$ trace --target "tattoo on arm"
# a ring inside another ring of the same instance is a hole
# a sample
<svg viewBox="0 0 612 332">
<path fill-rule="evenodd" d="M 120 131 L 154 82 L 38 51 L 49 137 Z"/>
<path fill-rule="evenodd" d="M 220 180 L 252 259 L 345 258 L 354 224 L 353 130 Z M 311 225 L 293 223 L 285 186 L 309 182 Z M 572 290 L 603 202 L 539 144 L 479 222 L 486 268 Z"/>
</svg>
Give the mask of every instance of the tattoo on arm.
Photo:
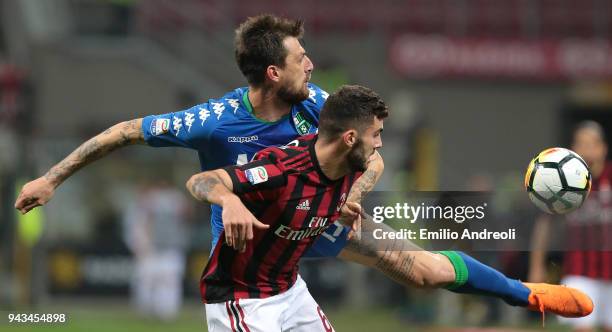
<svg viewBox="0 0 612 332">
<path fill-rule="evenodd" d="M 356 202 L 360 202 L 366 194 L 372 190 L 379 176 L 378 172 L 371 169 L 367 169 L 362 175 L 353 185 L 350 191 L 348 196 L 347 201 Z"/>
<path fill-rule="evenodd" d="M 386 250 L 382 256 L 378 260 L 374 266 L 389 277 L 403 284 L 410 283 L 414 283 L 416 280 L 416 276 L 414 272 L 414 265 L 415 259 L 414 255 L 406 251 L 402 251 Z"/>
<path fill-rule="evenodd" d="M 212 173 L 207 175 L 198 176 L 193 182 L 190 189 L 195 198 L 199 200 L 203 200 L 208 201 L 210 194 L 213 190 L 215 186 L 223 183 L 217 174 Z"/>
<path fill-rule="evenodd" d="M 403 284 L 409 283 L 414 284 L 418 284 L 417 275 L 414 264 L 415 262 L 415 255 L 411 252 L 423 249 L 408 240 L 396 239 L 392 239 L 378 240 L 373 238 L 372 234 L 375 229 L 382 229 L 386 232 L 394 231 L 391 227 L 385 224 L 377 224 L 373 222 L 370 216 L 364 215 L 362 218 L 362 235 L 360 238 L 354 237 L 350 239 L 344 249 L 375 260 L 374 266 L 389 277 Z"/>
<path fill-rule="evenodd" d="M 51 168 L 45 175 L 46 179 L 58 185 L 74 173 L 81 168 L 94 161 L 123 146 L 144 142 L 144 138 L 142 130 L 139 125 L 140 121 L 137 119 L 118 124 L 106 130 L 102 133 L 84 143 L 59 163 Z"/>
</svg>

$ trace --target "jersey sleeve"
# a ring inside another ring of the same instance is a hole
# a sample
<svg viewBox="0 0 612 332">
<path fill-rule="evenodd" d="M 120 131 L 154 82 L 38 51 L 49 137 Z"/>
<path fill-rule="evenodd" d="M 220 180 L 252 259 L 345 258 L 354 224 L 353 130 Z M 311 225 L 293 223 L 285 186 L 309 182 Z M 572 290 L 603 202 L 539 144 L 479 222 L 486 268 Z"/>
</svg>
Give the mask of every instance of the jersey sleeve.
<svg viewBox="0 0 612 332">
<path fill-rule="evenodd" d="M 266 149 L 256 155 L 254 161 L 240 166 L 234 165 L 223 168 L 229 175 L 232 181 L 234 193 L 241 197 L 256 201 L 272 200 L 278 198 L 287 183 L 286 173 L 277 162 L 276 154 Z"/>
<path fill-rule="evenodd" d="M 208 141 L 211 134 L 217 125 L 218 121 L 213 121 L 215 117 L 211 115 L 208 102 L 193 107 L 183 111 L 157 115 L 146 116 L 142 122 L 142 128 L 144 135 L 145 142 L 151 146 L 157 147 L 178 146 L 197 149 L 198 144 Z"/>
</svg>

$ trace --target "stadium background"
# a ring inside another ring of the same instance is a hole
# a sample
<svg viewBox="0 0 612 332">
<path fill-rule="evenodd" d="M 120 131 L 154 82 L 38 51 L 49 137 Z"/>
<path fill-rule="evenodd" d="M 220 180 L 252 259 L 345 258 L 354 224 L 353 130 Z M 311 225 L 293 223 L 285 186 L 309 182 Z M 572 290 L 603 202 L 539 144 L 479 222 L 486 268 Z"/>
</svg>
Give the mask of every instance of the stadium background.
<svg viewBox="0 0 612 332">
<path fill-rule="evenodd" d="M 17 328 L 5 322 L 8 312 L 68 312 L 70 322 L 62 326 L 39 326 L 43 329 L 166 330 L 205 330 L 203 312 L 197 296 L 197 280 L 207 257 L 210 230 L 205 207 L 193 203 L 196 212 L 190 218 L 189 250 L 184 286 L 185 300 L 179 320 L 162 324 L 140 318 L 130 307 L 128 292 L 132 261 L 121 234 L 126 202 L 134 197 L 137 185 L 164 178 L 182 189 L 185 179 L 199 168 L 193 151 L 129 147 L 116 152 L 76 174 L 60 187 L 51 203 L 26 219 L 17 216 L 13 208 L 15 193 L 26 180 L 35 178 L 89 137 L 118 122 L 150 114 L 164 113 L 194 105 L 245 83 L 233 60 L 233 29 L 247 16 L 270 12 L 306 21 L 305 46 L 315 65 L 313 81 L 330 92 L 343 83 L 364 84 L 380 92 L 392 107 L 392 120 L 385 124 L 383 156 L 387 167 L 378 190 L 498 190 L 519 193 L 523 169 L 533 155 L 544 148 L 568 143 L 567 132 L 578 120 L 592 118 L 612 130 L 612 2 L 604 0 L 421 0 L 337 1 L 123 0 L 2 0 L 0 9 L 0 311 L 0 330 Z M 445 327 L 492 326 L 494 331 L 539 326 L 538 315 L 527 315 L 495 301 L 449 295 L 445 292 L 405 290 L 376 272 L 332 260 L 302 263 L 301 272 L 338 331 L 405 330 L 447 331 Z M 483 252 L 476 256 L 516 277 L 525 278 L 527 264 L 524 252 Z M 503 209 L 518 222 L 530 224 L 530 218 L 519 219 L 509 202 Z M 549 330 L 565 330 L 549 318 Z"/>
</svg>

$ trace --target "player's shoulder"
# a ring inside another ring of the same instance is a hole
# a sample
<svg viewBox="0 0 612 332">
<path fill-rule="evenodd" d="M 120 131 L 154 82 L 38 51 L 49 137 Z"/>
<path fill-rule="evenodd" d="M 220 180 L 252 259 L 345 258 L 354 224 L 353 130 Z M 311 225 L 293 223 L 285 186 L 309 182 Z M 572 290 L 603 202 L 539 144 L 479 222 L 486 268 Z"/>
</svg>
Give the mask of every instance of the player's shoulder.
<svg viewBox="0 0 612 332">
<path fill-rule="evenodd" d="M 287 161 L 305 153 L 316 136 L 314 133 L 309 135 L 306 135 L 292 141 L 282 146 L 273 146 L 265 148 L 257 153 L 254 158 L 256 160 L 266 158 L 277 165 L 281 168 L 284 168 L 284 165 Z"/>
<path fill-rule="evenodd" d="M 216 116 L 217 120 L 225 120 L 233 118 L 233 115 L 236 115 L 239 110 L 243 108 L 241 100 L 247 88 L 242 88 L 238 88 L 228 92 L 221 97 L 209 99 L 206 105 L 206 109 L 211 112 Z"/>
<path fill-rule="evenodd" d="M 205 128 L 216 128 L 221 124 L 234 121 L 237 113 L 242 107 L 240 101 L 243 92 L 245 88 L 238 88 L 227 93 L 220 97 L 208 99 L 206 102 L 196 105 L 183 111 L 183 116 L 185 120 L 190 122 L 197 121 L 200 127 Z"/>
</svg>

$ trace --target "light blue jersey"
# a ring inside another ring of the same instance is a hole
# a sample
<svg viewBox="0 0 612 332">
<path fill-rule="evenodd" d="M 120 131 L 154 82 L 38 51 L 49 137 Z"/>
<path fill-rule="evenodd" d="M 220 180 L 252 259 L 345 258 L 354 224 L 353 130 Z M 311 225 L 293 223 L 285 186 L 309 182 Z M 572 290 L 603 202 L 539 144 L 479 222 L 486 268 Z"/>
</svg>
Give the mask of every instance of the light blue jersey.
<svg viewBox="0 0 612 332">
<path fill-rule="evenodd" d="M 293 105 L 290 114 L 274 122 L 268 122 L 255 118 L 248 97 L 248 88 L 238 88 L 217 99 L 211 99 L 206 103 L 198 105 L 183 111 L 144 117 L 142 124 L 145 140 L 150 146 L 159 147 L 177 146 L 195 149 L 198 153 L 202 171 L 215 169 L 235 164 L 245 164 L 259 151 L 269 146 L 279 146 L 284 145 L 301 136 L 317 132 L 319 114 L 329 94 L 314 84 L 308 84 L 309 97 L 300 103 Z M 313 246 L 307 257 L 336 256 L 346 243 L 346 228 L 334 224 Z M 212 205 L 212 247 L 214 247 L 223 228 L 221 206 Z"/>
</svg>

